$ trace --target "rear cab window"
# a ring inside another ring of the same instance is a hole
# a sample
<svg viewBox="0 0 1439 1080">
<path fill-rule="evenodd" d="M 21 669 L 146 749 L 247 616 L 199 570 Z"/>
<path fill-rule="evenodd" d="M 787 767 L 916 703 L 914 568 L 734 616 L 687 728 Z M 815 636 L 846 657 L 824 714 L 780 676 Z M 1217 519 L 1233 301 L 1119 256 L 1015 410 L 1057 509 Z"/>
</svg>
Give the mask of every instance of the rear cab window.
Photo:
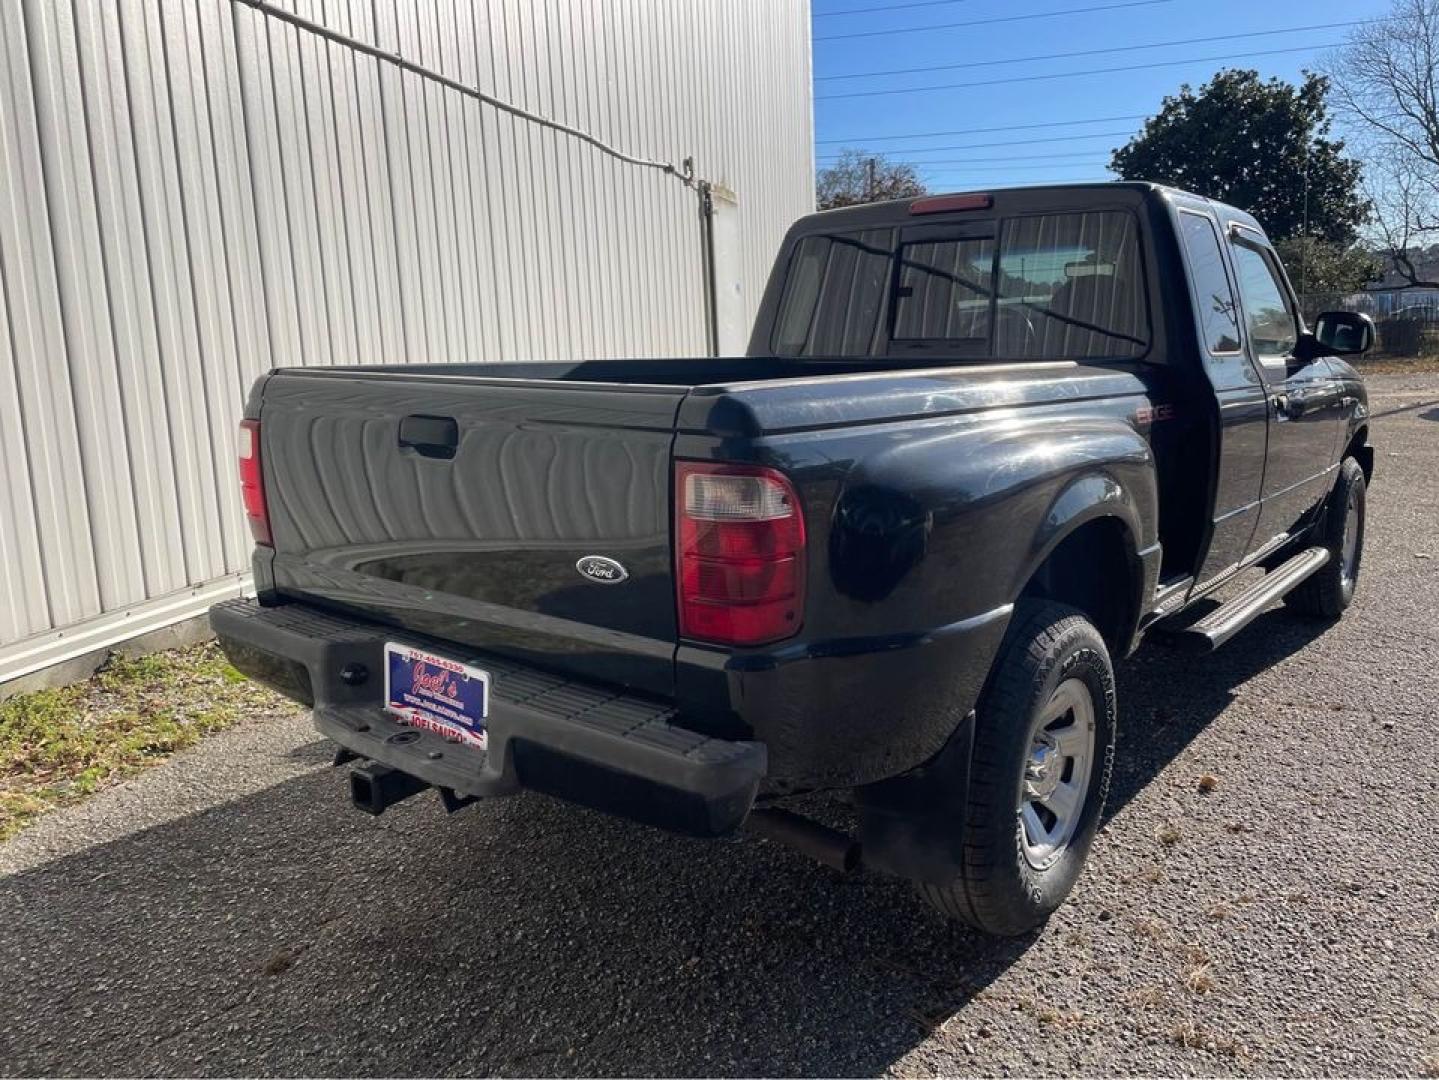
<svg viewBox="0 0 1439 1080">
<path fill-rule="evenodd" d="M 871 355 L 880 337 L 890 283 L 895 229 L 875 229 L 803 238 L 792 257 L 772 345 L 780 356 L 802 356 L 859 357 Z"/>
<path fill-rule="evenodd" d="M 1022 359 L 1089 359 L 1138 357 L 1148 350 L 1148 317 L 1136 219 L 1118 210 L 1035 215 L 1004 222 L 999 263 L 998 296 L 1000 338 L 996 350 L 1000 357 Z"/>
<path fill-rule="evenodd" d="M 1201 334 L 1205 346 L 1211 355 L 1235 355 L 1241 351 L 1238 317 L 1238 306 L 1225 264 L 1215 223 L 1209 216 L 1182 209 L 1179 213 L 1180 232 L 1190 270 Z"/>
<path fill-rule="evenodd" d="M 1031 214 L 977 221 L 926 224 L 806 237 L 793 250 L 771 345 L 780 356 L 857 357 L 932 353 L 955 358 L 991 358 L 999 360 L 1118 359 L 1142 357 L 1149 349 L 1148 304 L 1135 215 L 1121 209 Z"/>
</svg>

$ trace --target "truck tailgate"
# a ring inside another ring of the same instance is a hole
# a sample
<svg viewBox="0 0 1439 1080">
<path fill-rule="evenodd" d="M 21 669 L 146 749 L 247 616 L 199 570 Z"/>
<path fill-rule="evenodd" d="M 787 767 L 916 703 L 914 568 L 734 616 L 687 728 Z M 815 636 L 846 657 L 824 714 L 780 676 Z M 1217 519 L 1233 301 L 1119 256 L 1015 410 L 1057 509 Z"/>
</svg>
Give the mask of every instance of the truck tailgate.
<svg viewBox="0 0 1439 1080">
<path fill-rule="evenodd" d="M 670 531 L 670 462 L 675 412 L 686 388 L 615 386 L 416 373 L 281 371 L 264 386 L 260 417 L 262 456 L 274 547 L 273 578 L 278 593 L 353 612 L 398 627 L 563 670 L 659 693 L 671 693 L 676 630 Z M 576 568 L 586 556 L 601 556 L 623 567 L 623 582 L 595 580 Z"/>
</svg>

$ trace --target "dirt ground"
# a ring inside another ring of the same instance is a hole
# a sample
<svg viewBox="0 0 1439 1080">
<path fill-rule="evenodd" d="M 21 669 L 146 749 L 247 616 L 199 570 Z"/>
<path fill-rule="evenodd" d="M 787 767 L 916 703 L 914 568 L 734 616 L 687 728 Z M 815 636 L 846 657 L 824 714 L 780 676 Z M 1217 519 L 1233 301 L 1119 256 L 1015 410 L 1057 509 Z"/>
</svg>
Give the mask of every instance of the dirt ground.
<svg viewBox="0 0 1439 1080">
<path fill-rule="evenodd" d="M 1439 1074 L 1439 751 L 1439 374 L 1410 371 L 1371 377 L 1377 459 L 1363 576 L 1355 607 L 1335 626 L 1270 611 L 1215 657 L 1193 662 L 1152 643 L 1120 667 L 1121 747 L 1106 823 L 1074 897 L 1037 935 L 995 942 L 939 921 L 903 883 L 867 875 L 846 879 L 752 836 L 715 844 L 682 840 L 532 796 L 479 805 L 448 819 L 428 794 L 373 820 L 347 807 L 344 775 L 295 709 L 254 716 L 79 804 L 53 811 L 0 848 L 0 1070 L 6 1073 L 243 1074 L 1056 1074 Z"/>
</svg>

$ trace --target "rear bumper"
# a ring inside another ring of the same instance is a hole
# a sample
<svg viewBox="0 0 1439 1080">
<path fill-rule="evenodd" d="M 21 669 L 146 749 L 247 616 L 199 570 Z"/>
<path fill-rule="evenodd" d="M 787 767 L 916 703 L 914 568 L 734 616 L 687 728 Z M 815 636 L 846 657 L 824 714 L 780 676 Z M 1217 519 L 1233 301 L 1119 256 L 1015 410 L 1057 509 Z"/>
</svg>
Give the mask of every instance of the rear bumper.
<svg viewBox="0 0 1439 1080">
<path fill-rule="evenodd" d="M 675 708 L 667 703 L 545 673 L 490 655 L 475 655 L 296 603 L 264 608 L 255 602 L 234 600 L 210 610 L 211 625 L 227 655 L 239 670 L 314 708 L 314 724 L 321 733 L 356 754 L 462 796 L 494 797 L 531 789 L 662 828 L 698 836 L 721 836 L 739 827 L 750 809 L 766 768 L 766 748 L 758 742 L 717 740 L 675 725 Z M 486 750 L 454 743 L 437 734 L 402 725 L 383 710 L 383 647 L 386 640 L 427 647 L 487 670 L 492 678 Z"/>
</svg>

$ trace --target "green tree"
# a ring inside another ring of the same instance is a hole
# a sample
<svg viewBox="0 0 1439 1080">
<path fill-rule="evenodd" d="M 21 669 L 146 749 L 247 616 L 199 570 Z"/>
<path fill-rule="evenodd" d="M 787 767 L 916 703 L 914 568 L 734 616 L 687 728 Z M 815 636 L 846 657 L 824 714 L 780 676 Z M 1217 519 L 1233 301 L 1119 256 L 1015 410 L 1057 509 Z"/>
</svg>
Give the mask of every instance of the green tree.
<svg viewBox="0 0 1439 1080">
<path fill-rule="evenodd" d="M 1343 141 L 1328 139 L 1327 78 L 1310 73 L 1299 87 L 1276 78 L 1262 80 L 1254 70 L 1224 70 L 1196 91 L 1188 85 L 1164 101 L 1160 110 L 1128 144 L 1112 153 L 1111 169 L 1126 179 L 1158 181 L 1234 205 L 1255 215 L 1276 242 L 1302 236 L 1317 238 L 1344 254 L 1355 242 L 1370 209 L 1361 191 L 1361 164 L 1345 155 Z"/>
<path fill-rule="evenodd" d="M 867 153 L 854 149 L 845 149 L 834 163 L 818 170 L 816 180 L 816 202 L 820 210 L 886 200 L 915 197 L 926 194 L 927 190 L 912 165 L 892 162 L 881 155 Z"/>
<path fill-rule="evenodd" d="M 1359 244 L 1348 247 L 1312 236 L 1292 236 L 1287 239 L 1274 243 L 1295 288 L 1305 295 L 1311 293 L 1356 292 L 1384 277 L 1384 260 Z"/>
<path fill-rule="evenodd" d="M 1302 294 L 1355 292 L 1383 276 L 1384 264 L 1374 253 L 1359 245 L 1345 247 L 1314 236 L 1297 236 L 1278 241 L 1275 245 L 1295 288 Z"/>
</svg>

